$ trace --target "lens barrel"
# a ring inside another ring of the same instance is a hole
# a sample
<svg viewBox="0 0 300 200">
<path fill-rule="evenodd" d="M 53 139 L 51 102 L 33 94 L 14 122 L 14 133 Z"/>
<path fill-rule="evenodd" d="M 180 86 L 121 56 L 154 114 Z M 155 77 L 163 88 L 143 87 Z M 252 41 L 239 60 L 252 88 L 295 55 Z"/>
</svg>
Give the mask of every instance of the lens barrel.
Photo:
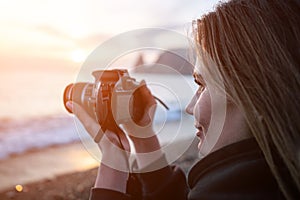
<svg viewBox="0 0 300 200">
<path fill-rule="evenodd" d="M 66 105 L 67 101 L 72 101 L 73 99 L 72 100 L 73 92 L 73 88 L 74 84 L 72 83 L 68 85 L 67 85 L 64 91 L 63 98 L 64 105 L 66 110 L 70 113 L 73 113 L 72 110 L 69 109 Z"/>
</svg>

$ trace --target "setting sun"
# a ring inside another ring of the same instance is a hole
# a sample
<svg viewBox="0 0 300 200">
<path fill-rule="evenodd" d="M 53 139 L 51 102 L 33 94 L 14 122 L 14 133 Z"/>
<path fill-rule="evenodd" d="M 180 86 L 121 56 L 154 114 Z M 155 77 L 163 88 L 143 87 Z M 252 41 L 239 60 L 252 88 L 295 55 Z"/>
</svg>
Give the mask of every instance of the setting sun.
<svg viewBox="0 0 300 200">
<path fill-rule="evenodd" d="M 71 52 L 71 60 L 77 63 L 82 62 L 86 59 L 87 55 L 86 54 L 83 50 L 79 49 L 77 49 Z"/>
</svg>

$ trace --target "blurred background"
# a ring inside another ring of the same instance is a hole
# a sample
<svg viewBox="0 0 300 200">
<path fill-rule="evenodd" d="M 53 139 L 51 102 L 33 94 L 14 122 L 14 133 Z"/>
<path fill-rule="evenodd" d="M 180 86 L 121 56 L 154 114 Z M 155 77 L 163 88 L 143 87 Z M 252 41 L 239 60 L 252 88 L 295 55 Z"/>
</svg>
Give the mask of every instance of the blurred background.
<svg viewBox="0 0 300 200">
<path fill-rule="evenodd" d="M 214 0 L 185 1 L 179 0 L 148 0 L 144 1 L 132 0 L 123 1 L 119 0 L 87 0 L 83 1 L 77 0 L 28 0 L 24 1 L 16 0 L 5 1 L 1 0 L 0 5 L 0 162 L 33 149 L 42 149 L 49 146 L 66 144 L 80 141 L 74 125 L 73 118 L 65 111 L 62 101 L 63 92 L 66 85 L 75 81 L 85 59 L 96 47 L 105 41 L 119 34 L 136 29 L 153 27 L 173 30 L 185 35 L 191 28 L 191 21 L 198 18 L 205 13 L 209 12 L 218 1 Z M 163 63 L 165 59 L 156 53 L 147 52 L 142 55 L 138 53 L 130 55 L 130 59 L 125 59 L 117 63 L 130 67 L 161 58 Z M 193 79 L 187 71 L 188 81 L 192 86 Z M 170 121 L 175 120 L 171 116 Z M 193 127 L 192 120 L 190 126 Z M 0 170 L 0 174 L 5 172 Z"/>
<path fill-rule="evenodd" d="M 72 123 L 62 104 L 62 93 L 67 84 L 75 81 L 81 66 L 86 57 L 101 43 L 121 33 L 135 29 L 153 27 L 164 28 L 177 31 L 185 35 L 191 27 L 191 20 L 199 18 L 202 14 L 211 10 L 217 1 L 213 0 L 192 1 L 170 0 L 161 1 L 157 0 L 146 1 L 130 0 L 126 1 L 110 0 L 63 1 L 53 0 L 29 0 L 25 1 L 12 0 L 8 1 L 0 1 L 0 115 L 0 160 L 14 153 L 19 153 L 29 148 L 46 146 L 55 143 L 64 143 L 77 139 L 74 129 L 67 125 Z M 129 66 L 137 63 L 139 54 L 133 58 L 125 64 Z M 51 141 L 47 138 L 39 135 L 51 134 Z M 35 140 L 30 138 L 35 135 Z M 58 133 L 56 137 L 54 132 Z"/>
</svg>

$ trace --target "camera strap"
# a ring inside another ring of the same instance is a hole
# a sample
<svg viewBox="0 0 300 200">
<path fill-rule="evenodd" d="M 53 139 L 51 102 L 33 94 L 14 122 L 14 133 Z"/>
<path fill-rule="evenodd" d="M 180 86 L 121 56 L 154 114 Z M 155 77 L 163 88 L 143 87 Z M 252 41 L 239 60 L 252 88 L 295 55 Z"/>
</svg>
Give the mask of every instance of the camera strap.
<svg viewBox="0 0 300 200">
<path fill-rule="evenodd" d="M 154 99 L 155 99 L 164 107 L 165 107 L 166 110 L 169 110 L 169 108 L 162 100 L 157 97 L 153 95 Z"/>
</svg>

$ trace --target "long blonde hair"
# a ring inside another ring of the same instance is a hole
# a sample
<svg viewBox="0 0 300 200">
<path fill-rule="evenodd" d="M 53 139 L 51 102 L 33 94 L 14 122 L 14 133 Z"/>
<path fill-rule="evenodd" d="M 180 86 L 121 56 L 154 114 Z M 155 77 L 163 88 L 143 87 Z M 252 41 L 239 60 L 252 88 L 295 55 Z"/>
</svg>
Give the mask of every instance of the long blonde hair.
<svg viewBox="0 0 300 200">
<path fill-rule="evenodd" d="M 300 191 L 300 93 L 300 15 L 300 3 L 296 0 L 232 0 L 232 1 L 218 5 L 214 12 L 208 13 L 195 22 L 195 39 L 200 48 L 204 49 L 215 63 L 223 79 L 228 96 L 237 104 L 244 113 L 251 132 L 256 139 L 279 186 L 286 198 L 291 199 Z M 283 173 L 283 169 L 287 169 L 287 173 Z"/>
</svg>

